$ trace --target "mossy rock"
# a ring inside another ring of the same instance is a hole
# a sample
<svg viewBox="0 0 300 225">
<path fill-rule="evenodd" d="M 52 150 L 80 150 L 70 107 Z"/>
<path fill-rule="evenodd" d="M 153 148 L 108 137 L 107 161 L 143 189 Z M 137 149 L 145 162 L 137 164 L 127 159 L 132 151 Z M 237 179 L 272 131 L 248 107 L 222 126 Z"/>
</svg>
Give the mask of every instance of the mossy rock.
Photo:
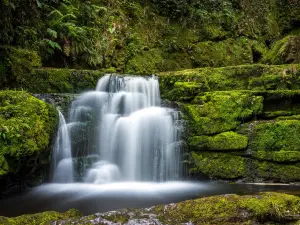
<svg viewBox="0 0 300 225">
<path fill-rule="evenodd" d="M 273 44 L 271 50 L 265 55 L 263 60 L 271 64 L 281 64 L 296 63 L 300 63 L 300 54 L 299 50 L 300 46 L 300 35 L 295 35 L 291 34 L 278 41 Z"/>
<path fill-rule="evenodd" d="M 300 160 L 300 151 L 261 151 L 257 151 L 252 153 L 252 157 L 262 160 L 265 160 L 275 162 L 299 162 Z"/>
<path fill-rule="evenodd" d="M 255 115 L 261 113 L 263 106 L 263 98 L 260 96 L 253 96 L 250 94 L 238 92 L 209 92 L 202 96 L 198 96 L 194 101 L 194 103 L 199 103 L 191 105 L 187 104 L 183 105 L 182 107 L 189 122 L 191 131 L 195 136 L 204 135 L 209 135 L 232 130 L 238 127 L 241 123 L 250 119 Z"/>
<path fill-rule="evenodd" d="M 78 211 L 74 210 L 70 210 L 65 213 L 48 212 L 30 215 L 25 215 L 13 218 L 0 217 L 1 224 L 5 225 L 12 224 L 17 225 L 22 224 L 26 225 L 49 224 L 122 224 L 176 224 L 223 224 L 227 225 L 250 224 L 295 224 L 300 219 L 299 215 L 300 211 L 300 201 L 299 197 L 282 193 L 267 192 L 253 195 L 245 195 L 241 196 L 232 194 L 200 198 L 164 205 L 155 206 L 150 208 L 138 209 L 124 209 L 121 211 L 114 211 L 103 213 L 99 213 L 82 217 Z"/>
<path fill-rule="evenodd" d="M 2 217 L 0 215 L 0 223 L 3 225 L 42 225 L 51 224 L 51 222 L 55 222 L 55 221 L 73 218 L 78 218 L 82 216 L 82 213 L 75 209 L 71 209 L 63 213 L 62 213 L 51 211 L 40 213 L 29 215 L 24 215 L 12 218 Z"/>
<path fill-rule="evenodd" d="M 130 59 L 126 65 L 125 72 L 125 73 L 142 74 L 152 74 L 159 71 L 158 68 L 160 64 L 162 64 L 163 59 L 162 57 L 162 53 L 160 49 L 152 49 L 149 51 L 142 51 L 134 57 Z"/>
<path fill-rule="evenodd" d="M 272 163 L 274 162 L 262 161 L 254 160 L 252 163 L 253 171 L 255 174 L 256 178 L 262 178 L 267 181 L 284 182 L 299 182 L 300 180 L 300 163 L 288 164 Z M 278 156 L 277 154 L 277 158 L 278 160 Z"/>
<path fill-rule="evenodd" d="M 197 94 L 202 94 L 209 91 L 229 91 L 236 90 L 245 91 L 245 90 L 261 92 L 271 90 L 282 90 L 282 92 L 290 90 L 300 90 L 300 81 L 299 76 L 300 66 L 299 64 L 287 65 L 271 65 L 273 66 L 258 64 L 253 65 L 246 65 L 215 68 L 201 68 L 159 73 L 160 82 L 160 86 L 162 97 L 170 100 L 181 101 L 193 100 Z M 198 86 L 197 92 L 190 92 L 190 88 L 188 84 Z M 178 82 L 183 83 L 188 85 L 178 86 Z"/>
<path fill-rule="evenodd" d="M 15 173 L 25 166 L 30 166 L 29 157 L 33 157 L 36 161 L 39 157 L 39 163 L 49 163 L 50 147 L 52 139 L 58 124 L 58 115 L 56 110 L 51 106 L 23 91 L 0 91 L 0 155 L 3 160 L 1 160 L 1 170 L 6 172 L 7 173 Z M 27 157 L 28 162 L 21 162 Z M 36 166 L 33 161 L 31 166 Z M 7 170 L 7 162 L 10 168 Z M 34 171 L 34 167 L 30 169 Z M 25 165 L 18 165 L 23 163 Z"/>
<path fill-rule="evenodd" d="M 181 101 L 179 102 L 191 101 L 194 97 L 200 93 L 202 92 L 200 91 L 206 90 L 205 86 L 203 83 L 189 82 L 175 82 L 174 87 L 171 91 L 166 93 L 164 96 L 164 98 L 165 98 L 172 101 Z"/>
<path fill-rule="evenodd" d="M 235 150 L 241 150 L 246 149 L 248 142 L 248 137 L 231 131 L 230 132 L 226 132 L 213 136 L 199 136 L 191 137 L 189 140 L 189 145 L 192 150 L 200 151 L 201 150 L 215 150 L 219 151 L 228 150 L 230 151 Z"/>
<path fill-rule="evenodd" d="M 226 40 L 217 42 L 210 41 L 204 42 L 200 42 L 194 45 L 191 54 L 193 60 L 196 67 L 216 67 L 229 66 L 254 63 L 253 62 L 252 45 L 251 41 L 246 38 L 241 38 L 235 39 L 231 38 Z"/>
<path fill-rule="evenodd" d="M 254 151 L 300 151 L 300 141 L 298 135 L 300 132 L 300 121 L 296 120 L 287 120 L 283 121 L 274 121 L 258 123 L 254 126 L 253 137 L 249 143 L 250 148 Z"/>
<path fill-rule="evenodd" d="M 232 195 L 216 196 L 191 200 L 165 206 L 156 206 L 154 209 L 160 220 L 165 224 L 183 224 L 188 222 L 194 224 L 254 224 L 258 223 L 262 224 L 266 223 L 295 222 L 299 219 L 300 203 L 299 197 L 278 193 L 260 193 L 262 194 L 252 196 L 248 195 L 244 196 Z"/>
<path fill-rule="evenodd" d="M 202 174 L 210 178 L 233 179 L 243 178 L 247 176 L 247 159 L 240 156 L 233 155 L 228 153 L 214 153 L 206 152 L 198 153 L 192 152 L 192 159 L 194 167 L 190 171 L 197 174 Z"/>
<path fill-rule="evenodd" d="M 24 89 L 32 93 L 78 93 L 95 88 L 99 78 L 103 76 L 105 72 L 94 70 L 86 70 L 64 69 L 45 68 L 41 69 L 36 69 L 31 73 L 27 73 L 23 75 L 23 81 L 17 84 L 16 87 Z"/>
</svg>

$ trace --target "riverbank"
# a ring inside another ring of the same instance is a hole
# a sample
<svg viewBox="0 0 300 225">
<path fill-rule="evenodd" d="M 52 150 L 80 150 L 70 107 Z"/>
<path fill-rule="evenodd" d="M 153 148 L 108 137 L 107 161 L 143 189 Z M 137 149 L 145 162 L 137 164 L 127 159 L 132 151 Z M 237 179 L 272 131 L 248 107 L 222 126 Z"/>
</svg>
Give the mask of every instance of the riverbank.
<svg viewBox="0 0 300 225">
<path fill-rule="evenodd" d="M 13 218 L 0 217 L 0 222 L 5 225 L 16 224 L 30 225 L 53 224 L 126 224 L 207 224 L 264 224 L 268 223 L 285 224 L 298 224 L 300 221 L 300 198 L 295 196 L 281 193 L 268 192 L 251 195 L 247 195 L 243 196 L 231 194 L 200 198 L 189 200 L 182 202 L 156 206 L 148 208 L 138 209 L 125 209 L 118 211 L 113 211 L 105 213 L 98 213 L 83 217 L 79 211 L 73 209 L 64 213 L 50 212 L 46 212 L 38 214 L 29 215 L 25 215 Z"/>
</svg>

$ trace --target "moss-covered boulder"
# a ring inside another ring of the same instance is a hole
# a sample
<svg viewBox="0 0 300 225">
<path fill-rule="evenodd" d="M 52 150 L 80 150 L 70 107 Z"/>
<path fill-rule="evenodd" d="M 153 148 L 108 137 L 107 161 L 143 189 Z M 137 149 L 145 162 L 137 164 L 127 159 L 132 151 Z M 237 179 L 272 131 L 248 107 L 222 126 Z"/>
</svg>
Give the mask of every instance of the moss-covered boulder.
<svg viewBox="0 0 300 225">
<path fill-rule="evenodd" d="M 248 144 L 248 137 L 231 131 L 229 132 L 225 132 L 218 134 L 214 136 L 195 136 L 190 138 L 189 141 L 189 145 L 192 149 L 197 150 L 213 150 L 217 151 L 230 150 L 228 151 L 237 150 L 241 150 L 246 149 L 246 148 Z"/>
<path fill-rule="evenodd" d="M 23 82 L 17 83 L 15 87 L 24 89 L 32 93 L 77 93 L 82 92 L 88 90 L 95 89 L 98 79 L 104 75 L 104 71 L 90 70 L 85 70 L 63 69 L 52 68 L 48 69 L 39 69 L 35 70 L 31 73 L 23 74 Z"/>
<path fill-rule="evenodd" d="M 274 43 L 273 44 L 271 50 L 265 55 L 263 60 L 271 64 L 279 64 L 296 63 L 300 63 L 300 54 L 299 50 L 300 46 L 300 35 L 298 34 L 291 34 L 278 41 Z"/>
<path fill-rule="evenodd" d="M 242 121 L 246 121 L 252 118 L 253 115 L 258 114 L 262 111 L 262 106 L 263 98 L 259 96 L 253 96 L 239 92 L 211 92 L 201 96 L 197 97 L 193 102 L 199 104 L 188 104 L 182 105 L 186 116 L 190 123 L 189 127 L 195 135 L 209 135 L 232 130 L 236 128 L 240 125 Z"/>
<path fill-rule="evenodd" d="M 264 180 L 276 182 L 299 182 L 300 180 L 300 164 L 299 162 L 295 163 L 276 163 L 269 161 L 262 161 L 254 160 L 251 165 L 251 169 L 253 169 L 252 174 L 254 176 L 260 178 Z"/>
<path fill-rule="evenodd" d="M 65 220 L 71 218 L 78 218 L 83 215 L 79 212 L 80 211 L 74 209 L 70 209 L 64 213 L 54 212 L 56 211 L 51 211 L 40 213 L 29 215 L 24 215 L 12 218 L 9 218 L 0 216 L 0 223 L 3 225 L 45 225 L 58 220 Z"/>
<path fill-rule="evenodd" d="M 252 156 L 255 158 L 262 160 L 265 160 L 275 162 L 287 162 L 285 163 L 292 162 L 299 162 L 300 160 L 300 151 L 290 151 L 282 150 L 280 151 L 258 151 L 252 152 Z"/>
<path fill-rule="evenodd" d="M 162 97 L 170 100 L 187 102 L 193 100 L 198 94 L 202 95 L 206 92 L 221 91 L 245 90 L 254 91 L 281 90 L 299 90 L 300 86 L 300 81 L 299 77 L 300 71 L 300 64 L 286 65 L 269 65 L 255 64 L 253 65 L 244 65 L 227 67 L 213 68 L 208 67 L 206 68 L 201 68 L 159 73 L 160 82 L 160 86 Z M 190 87 L 194 87 L 192 92 Z"/>
<path fill-rule="evenodd" d="M 253 151 L 300 151 L 300 141 L 298 137 L 300 132 L 300 121 L 296 120 L 286 120 L 284 121 L 275 121 L 258 123 L 254 126 L 253 137 L 249 144 Z"/>
<path fill-rule="evenodd" d="M 196 67 L 214 67 L 229 66 L 253 63 L 252 42 L 246 38 L 240 38 L 236 39 L 230 38 L 223 41 L 216 42 L 210 41 L 204 42 L 200 42 L 193 46 L 193 51 L 191 52 L 191 56 Z"/>
<path fill-rule="evenodd" d="M 281 193 L 261 193 L 254 195 L 246 195 L 242 196 L 231 194 L 194 199 L 181 202 L 141 209 L 128 209 L 120 211 L 114 211 L 103 213 L 99 213 L 79 218 L 75 216 L 68 219 L 63 219 L 59 220 L 59 218 L 52 220 L 53 223 L 57 224 L 155 224 L 159 225 L 168 224 L 223 224 L 227 225 L 248 224 L 298 224 L 300 220 L 300 201 L 299 197 Z M 38 217 L 38 214 L 34 215 L 23 216 L 31 222 L 30 218 Z M 10 224 L 19 224 L 14 221 L 22 217 L 10 218 L 10 221 L 15 222 Z M 2 218 L 3 221 L 8 220 L 8 218 Z"/>
<path fill-rule="evenodd" d="M 193 152 L 191 157 L 192 157 L 193 166 L 191 169 L 192 172 L 198 175 L 201 174 L 207 177 L 211 178 L 232 179 L 236 179 L 243 178 L 247 176 L 247 159 L 243 157 L 234 155 L 226 153 L 206 152 L 198 153 Z"/>
<path fill-rule="evenodd" d="M 47 165 L 50 161 L 50 148 L 52 139 L 57 127 L 58 119 L 57 111 L 50 105 L 36 98 L 24 91 L 0 91 L 0 162 L 1 166 L 0 170 L 1 176 L 1 181 L 5 183 L 5 175 L 16 177 L 24 182 L 37 171 L 42 168 L 42 165 Z"/>
</svg>

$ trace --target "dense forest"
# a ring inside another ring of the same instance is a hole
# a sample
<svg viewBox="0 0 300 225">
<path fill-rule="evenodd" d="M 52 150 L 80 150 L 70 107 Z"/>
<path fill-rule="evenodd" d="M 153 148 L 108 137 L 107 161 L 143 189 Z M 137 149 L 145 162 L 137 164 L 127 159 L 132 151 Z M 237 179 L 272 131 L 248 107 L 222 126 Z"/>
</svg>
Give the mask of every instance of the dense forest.
<svg viewBox="0 0 300 225">
<path fill-rule="evenodd" d="M 0 213 L 0 224 L 69 224 L 233 224 L 300 224 L 300 201 L 299 197 L 300 161 L 300 0 L 49 0 L 0 0 Z M 101 213 L 121 207 L 143 207 L 217 194 L 227 194 L 148 208 Z M 287 193 L 259 193 L 259 191 L 274 191 Z M 37 214 L 20 216 L 24 212 Z M 59 211 L 43 212 L 48 209 Z M 228 193 L 244 194 L 239 196 Z M 19 216 L 14 218 L 3 216 Z"/>
<path fill-rule="evenodd" d="M 0 87 L 22 80 L 22 74 L 30 71 L 34 68 L 41 67 L 81 68 L 98 69 L 114 72 L 148 74 L 160 71 L 167 71 L 188 68 L 213 66 L 215 67 L 255 63 L 283 64 L 300 62 L 299 45 L 300 2 L 296 0 L 266 0 L 262 1 L 232 0 L 221 1 L 217 0 L 166 0 L 162 1 L 154 0 L 113 0 L 107 1 L 95 0 L 91 1 L 69 0 L 3 0 L 0 4 L 0 43 L 1 55 L 0 64 L 1 82 Z"/>
</svg>

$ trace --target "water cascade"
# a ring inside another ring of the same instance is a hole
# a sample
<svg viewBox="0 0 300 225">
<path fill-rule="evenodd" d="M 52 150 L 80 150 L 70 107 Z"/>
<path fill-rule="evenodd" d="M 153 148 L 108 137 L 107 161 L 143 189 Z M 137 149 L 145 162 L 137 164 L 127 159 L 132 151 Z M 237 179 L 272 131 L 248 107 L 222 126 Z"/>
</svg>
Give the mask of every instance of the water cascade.
<svg viewBox="0 0 300 225">
<path fill-rule="evenodd" d="M 71 144 L 67 125 L 64 117 L 62 113 L 59 111 L 59 125 L 56 140 L 54 146 L 52 159 L 53 169 L 53 182 L 64 183 L 68 183 L 73 182 L 73 167 L 71 151 Z"/>
<path fill-rule="evenodd" d="M 109 183 L 119 181 L 162 181 L 179 180 L 181 173 L 180 159 L 181 151 L 179 138 L 181 127 L 178 118 L 178 112 L 172 109 L 161 107 L 161 102 L 157 77 L 142 77 L 107 75 L 99 80 L 95 91 L 86 92 L 81 95 L 72 103 L 66 133 L 61 127 L 59 131 L 67 140 L 70 134 L 72 147 L 63 142 L 65 150 L 54 154 L 55 158 L 54 163 L 59 161 L 55 171 L 64 170 L 54 181 L 62 181 L 65 173 L 71 171 L 72 164 L 68 155 L 60 156 L 72 148 L 73 163 L 84 169 L 81 176 L 77 173 L 75 180 L 90 183 Z M 78 158 L 85 162 L 80 164 Z M 68 178 L 73 176 L 69 173 Z M 70 183 L 70 180 L 63 180 Z"/>
</svg>

